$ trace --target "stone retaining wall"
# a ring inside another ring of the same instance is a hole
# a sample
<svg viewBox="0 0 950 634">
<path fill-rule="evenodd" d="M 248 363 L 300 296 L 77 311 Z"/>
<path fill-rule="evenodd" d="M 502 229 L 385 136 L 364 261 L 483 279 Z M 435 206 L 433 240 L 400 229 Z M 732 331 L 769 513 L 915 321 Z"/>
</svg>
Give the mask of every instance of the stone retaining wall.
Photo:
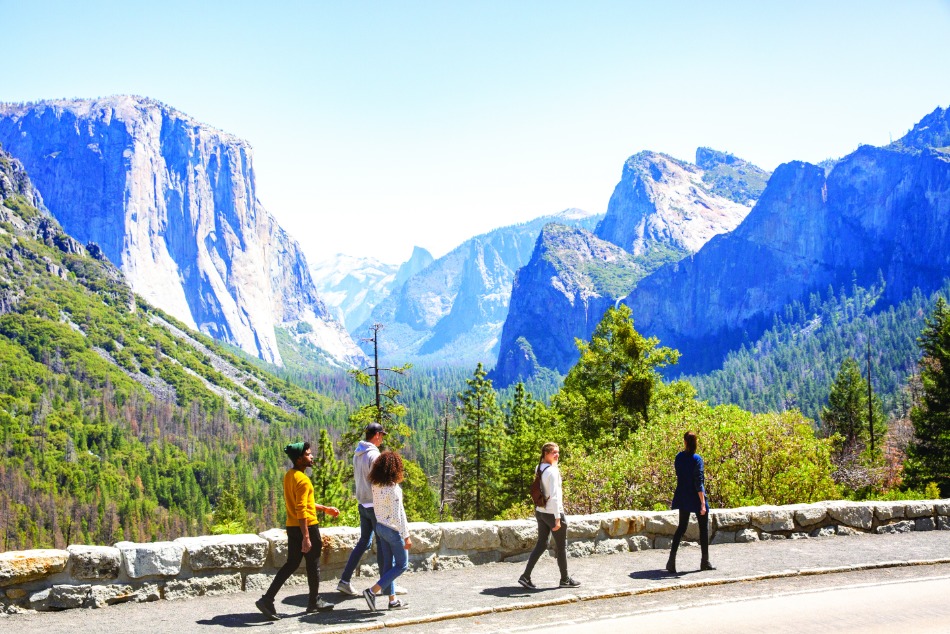
<svg viewBox="0 0 950 634">
<path fill-rule="evenodd" d="M 72 545 L 65 550 L 46 549 L 0 553 L 0 610 L 9 612 L 107 606 L 115 603 L 169 600 L 242 591 L 263 592 L 277 569 L 287 561 L 287 542 L 285 529 L 272 529 L 257 535 L 229 535 L 181 538 L 170 542 L 142 543 L 121 542 L 112 547 Z M 822 538 L 863 533 L 885 534 L 930 530 L 950 530 L 950 500 L 888 502 L 825 502 L 813 504 L 716 509 L 711 512 L 711 544 L 752 542 L 760 540 Z M 501 561 L 525 561 L 536 542 L 537 526 L 533 520 L 410 523 L 413 545 L 410 554 L 410 571 L 453 569 Z M 668 548 L 679 517 L 677 511 L 616 511 L 607 513 L 568 517 L 568 555 L 574 557 Z M 321 577 L 328 580 L 338 576 L 360 534 L 357 528 L 335 527 L 322 529 Z M 367 552 L 357 574 L 367 577 L 376 575 L 375 555 Z M 698 540 L 698 528 L 693 518 L 685 539 Z M 289 583 L 305 583 L 303 566 Z"/>
</svg>

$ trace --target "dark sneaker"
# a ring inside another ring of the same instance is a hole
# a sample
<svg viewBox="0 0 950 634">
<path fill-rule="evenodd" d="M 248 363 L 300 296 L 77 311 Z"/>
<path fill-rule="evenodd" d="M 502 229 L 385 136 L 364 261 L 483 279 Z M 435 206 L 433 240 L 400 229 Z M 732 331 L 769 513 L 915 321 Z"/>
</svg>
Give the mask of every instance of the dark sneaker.
<svg viewBox="0 0 950 634">
<path fill-rule="evenodd" d="M 318 611 L 328 611 L 334 609 L 334 604 L 328 602 L 319 597 L 315 603 L 310 603 L 306 609 L 306 614 L 311 614 Z"/>
<path fill-rule="evenodd" d="M 569 576 L 568 578 L 561 580 L 559 584 L 559 588 L 576 588 L 581 586 L 580 582 L 578 582 Z"/>
<path fill-rule="evenodd" d="M 397 610 L 406 609 L 409 607 L 408 603 L 404 603 L 399 599 L 395 599 L 395 600 L 388 602 L 388 610 Z"/>
<path fill-rule="evenodd" d="M 529 577 L 523 574 L 519 577 L 518 582 L 520 585 L 527 589 L 531 589 L 532 590 L 537 589 Z"/>
<path fill-rule="evenodd" d="M 708 561 L 702 561 L 701 564 L 700 570 L 705 571 L 709 571 L 716 570 L 716 568 Z"/>
<path fill-rule="evenodd" d="M 276 611 L 273 601 L 269 601 L 263 597 L 255 601 L 255 605 L 261 613 L 271 620 L 279 620 L 279 616 Z"/>
<path fill-rule="evenodd" d="M 359 593 L 353 589 L 350 582 L 341 580 L 337 586 L 337 591 L 343 594 L 350 596 L 359 596 Z"/>
<path fill-rule="evenodd" d="M 373 612 L 378 612 L 376 605 L 376 597 L 370 587 L 361 592 L 369 608 Z"/>
</svg>

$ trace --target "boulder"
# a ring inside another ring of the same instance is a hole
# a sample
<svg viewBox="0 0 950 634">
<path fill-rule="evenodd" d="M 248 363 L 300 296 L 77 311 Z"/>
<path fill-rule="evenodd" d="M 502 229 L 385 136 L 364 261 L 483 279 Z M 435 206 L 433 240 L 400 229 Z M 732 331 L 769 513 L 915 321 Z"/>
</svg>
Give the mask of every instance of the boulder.
<svg viewBox="0 0 950 634">
<path fill-rule="evenodd" d="M 410 553 L 414 554 L 429 553 L 439 550 L 442 538 L 442 531 L 440 527 L 427 522 L 410 522 L 409 527 L 412 546 Z"/>
<path fill-rule="evenodd" d="M 905 518 L 914 518 L 925 517 L 934 515 L 934 504 L 929 502 L 923 502 L 914 501 L 910 502 L 905 502 L 904 511 Z"/>
<path fill-rule="evenodd" d="M 64 550 L 50 549 L 35 549 L 33 550 L 0 552 L 0 587 L 15 585 L 44 578 L 50 575 L 64 570 L 69 558 L 69 552 Z"/>
<path fill-rule="evenodd" d="M 536 520 L 505 520 L 496 522 L 502 551 L 507 554 L 512 554 L 532 550 L 538 537 Z"/>
<path fill-rule="evenodd" d="M 120 603 L 136 600 L 137 594 L 130 585 L 122 584 L 112 584 L 108 585 L 93 585 L 90 589 L 89 596 L 87 602 L 87 607 L 99 608 Z"/>
<path fill-rule="evenodd" d="M 90 592 L 91 588 L 90 584 L 70 585 L 55 585 L 51 587 L 46 602 L 47 609 L 56 610 L 72 609 L 86 606 L 90 598 Z"/>
<path fill-rule="evenodd" d="M 286 529 L 274 528 L 258 534 L 258 536 L 267 542 L 271 563 L 274 567 L 279 568 L 283 566 L 287 561 L 288 551 L 288 546 Z M 301 569 L 305 565 L 303 559 L 301 563 Z"/>
<path fill-rule="evenodd" d="M 879 521 L 885 522 L 894 519 L 904 518 L 904 502 L 877 502 L 874 507 L 875 509 L 875 515 Z"/>
<path fill-rule="evenodd" d="M 750 523 L 749 513 L 737 510 L 715 509 L 710 513 L 713 524 L 718 530 L 730 530 L 734 531 L 747 528 Z"/>
<path fill-rule="evenodd" d="M 19 600 L 27 597 L 28 593 L 25 589 L 21 588 L 10 588 L 5 591 L 5 595 L 8 599 L 15 600 Z"/>
<path fill-rule="evenodd" d="M 191 570 L 198 571 L 212 569 L 243 569 L 247 568 L 258 569 L 263 567 L 266 561 L 268 549 L 268 542 L 254 534 L 239 534 L 237 535 L 217 535 L 197 537 L 188 537 L 176 539 L 174 543 L 181 545 L 187 554 Z M 326 551 L 326 542 L 323 547 Z"/>
<path fill-rule="evenodd" d="M 828 506 L 828 514 L 840 523 L 850 527 L 865 530 L 870 530 L 872 526 L 874 511 L 873 506 L 850 503 L 837 503 Z"/>
<path fill-rule="evenodd" d="M 838 527 L 832 525 L 819 528 L 812 530 L 810 534 L 811 537 L 825 537 L 834 536 L 836 533 L 836 528 Z"/>
<path fill-rule="evenodd" d="M 184 552 L 184 546 L 174 542 L 135 543 L 131 542 L 118 542 L 115 547 L 121 551 L 126 573 L 131 578 L 136 579 L 151 576 L 175 576 L 180 573 Z"/>
<path fill-rule="evenodd" d="M 667 536 L 659 536 L 654 539 L 653 545 L 654 549 L 667 550 L 671 549 L 672 542 L 672 538 Z M 682 542 L 681 543 L 681 547 L 686 545 Z"/>
<path fill-rule="evenodd" d="M 594 553 L 595 546 L 593 542 L 589 541 L 577 541 L 573 542 L 567 542 L 566 551 L 568 557 L 588 557 Z"/>
<path fill-rule="evenodd" d="M 819 505 L 806 505 L 796 509 L 794 513 L 795 519 L 802 527 L 810 526 L 824 521 L 827 516 L 827 508 Z"/>
<path fill-rule="evenodd" d="M 836 534 L 839 536 L 850 536 L 859 535 L 859 532 L 847 526 L 843 526 L 839 525 L 836 529 Z"/>
<path fill-rule="evenodd" d="M 769 532 L 784 531 L 790 531 L 795 528 L 793 516 L 791 511 L 777 507 L 764 507 L 751 512 L 750 515 L 750 522 L 761 530 Z"/>
<path fill-rule="evenodd" d="M 480 520 L 473 520 L 460 522 L 435 524 L 442 530 L 442 546 L 447 549 L 461 551 L 498 549 L 501 543 L 497 529 L 494 524 Z"/>
<path fill-rule="evenodd" d="M 601 520 L 601 530 L 610 537 L 623 537 L 641 532 L 647 523 L 643 513 L 635 511 L 614 511 L 600 514 Z"/>
<path fill-rule="evenodd" d="M 167 601 L 202 596 L 213 596 L 242 591 L 242 575 L 238 573 L 200 577 L 194 577 L 182 580 L 171 580 L 164 586 L 164 597 Z"/>
<path fill-rule="evenodd" d="M 618 539 L 610 539 L 600 540 L 596 542 L 594 552 L 597 554 L 615 554 L 629 551 L 627 539 L 620 538 Z"/>
<path fill-rule="evenodd" d="M 950 516 L 950 502 L 946 501 L 942 501 L 934 504 L 935 514 L 943 516 Z"/>
<path fill-rule="evenodd" d="M 748 528 L 737 531 L 735 537 L 735 543 L 745 543 L 759 541 L 759 537 L 758 532 L 754 529 Z"/>
<path fill-rule="evenodd" d="M 45 589 L 31 595 L 29 599 L 29 608 L 35 610 L 40 611 L 44 611 L 48 610 L 48 602 L 51 591 L 50 587 Z"/>
<path fill-rule="evenodd" d="M 262 593 L 266 591 L 273 580 L 274 575 L 262 573 L 254 573 L 252 574 L 247 574 L 244 578 L 244 585 L 243 590 L 246 592 Z"/>
<path fill-rule="evenodd" d="M 931 517 L 918 517 L 914 522 L 914 531 L 929 531 L 936 530 L 937 526 L 935 520 Z"/>
<path fill-rule="evenodd" d="M 601 518 L 595 515 L 573 515 L 566 517 L 567 527 L 568 530 L 567 535 L 568 540 L 577 539 L 594 539 L 599 536 L 601 529 Z"/>
<path fill-rule="evenodd" d="M 878 534 L 888 534 L 909 533 L 915 529 L 915 523 L 909 520 L 906 520 L 880 526 L 877 527 L 875 531 Z"/>
<path fill-rule="evenodd" d="M 679 512 L 675 510 L 649 513 L 645 517 L 645 526 L 643 530 L 648 534 L 657 535 L 666 535 L 671 536 L 675 533 L 679 520 Z M 695 524 L 695 518 L 691 515 L 690 525 Z"/>
<path fill-rule="evenodd" d="M 939 530 L 950 530 L 950 518 L 943 516 L 939 516 L 937 519 L 937 526 Z"/>
<path fill-rule="evenodd" d="M 652 542 L 649 537 L 642 535 L 627 537 L 628 549 L 629 551 L 634 552 L 645 550 L 652 549 Z"/>
<path fill-rule="evenodd" d="M 360 538 L 360 528 L 346 526 L 335 526 L 320 529 L 321 541 L 321 566 L 345 565 L 352 550 Z"/>
<path fill-rule="evenodd" d="M 456 556 L 438 556 L 435 558 L 434 567 L 435 570 L 456 570 L 465 568 L 474 567 L 474 564 L 468 556 L 462 555 L 458 555 Z"/>
<path fill-rule="evenodd" d="M 804 532 L 793 532 L 788 535 L 787 539 L 791 539 L 793 540 L 806 539 L 810 536 Z"/>
<path fill-rule="evenodd" d="M 99 546 L 71 545 L 66 549 L 69 553 L 68 572 L 72 578 L 83 580 L 104 580 L 117 578 L 120 570 L 122 557 L 119 549 L 113 547 Z"/>
<path fill-rule="evenodd" d="M 713 544 L 735 543 L 737 534 L 736 531 L 717 531 L 709 543 Z"/>
</svg>

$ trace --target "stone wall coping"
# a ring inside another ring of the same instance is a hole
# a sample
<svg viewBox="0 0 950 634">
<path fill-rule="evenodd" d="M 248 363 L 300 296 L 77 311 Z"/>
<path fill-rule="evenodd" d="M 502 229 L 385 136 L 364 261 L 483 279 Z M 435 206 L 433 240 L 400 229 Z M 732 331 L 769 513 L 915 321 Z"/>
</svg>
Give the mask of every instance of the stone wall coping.
<svg viewBox="0 0 950 634">
<path fill-rule="evenodd" d="M 113 546 L 69 545 L 67 549 L 38 549 L 0 553 L 0 610 L 9 605 L 35 609 L 64 609 L 72 607 L 101 607 L 126 600 L 147 601 L 262 589 L 287 558 L 287 527 L 277 527 L 255 534 L 197 536 L 152 543 L 119 542 Z M 859 533 L 886 535 L 912 531 L 950 530 L 950 500 L 872 501 L 829 500 L 821 502 L 714 509 L 710 510 L 710 543 L 742 543 L 770 539 L 828 538 Z M 409 555 L 413 570 L 447 569 L 501 561 L 522 561 L 538 539 L 535 518 L 492 521 L 478 520 L 436 523 L 414 522 L 409 525 L 413 545 Z M 567 517 L 570 557 L 668 548 L 678 522 L 679 511 L 618 510 Z M 323 578 L 339 574 L 361 532 L 357 527 L 321 527 Z M 361 562 L 360 575 L 376 575 L 374 555 L 369 551 Z M 693 515 L 685 539 L 698 540 L 698 525 Z"/>
</svg>

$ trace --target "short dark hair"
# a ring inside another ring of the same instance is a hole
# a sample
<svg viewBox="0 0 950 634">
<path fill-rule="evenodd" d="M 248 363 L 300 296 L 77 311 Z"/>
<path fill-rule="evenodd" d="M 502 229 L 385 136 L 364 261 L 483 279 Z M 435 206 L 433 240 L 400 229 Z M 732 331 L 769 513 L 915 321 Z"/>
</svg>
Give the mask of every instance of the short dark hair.
<svg viewBox="0 0 950 634">
<path fill-rule="evenodd" d="M 374 462 L 369 473 L 369 478 L 370 482 L 377 485 L 386 486 L 394 484 L 400 481 L 404 471 L 403 461 L 400 454 L 388 450 L 381 453 Z"/>
<path fill-rule="evenodd" d="M 686 447 L 688 451 L 694 454 L 696 453 L 697 445 L 697 435 L 691 431 L 687 431 L 684 435 L 684 440 Z"/>
<path fill-rule="evenodd" d="M 382 433 L 385 435 L 387 434 L 382 425 L 374 422 L 367 425 L 365 429 L 365 434 L 364 439 L 368 441 L 372 438 L 378 433 Z"/>
</svg>

